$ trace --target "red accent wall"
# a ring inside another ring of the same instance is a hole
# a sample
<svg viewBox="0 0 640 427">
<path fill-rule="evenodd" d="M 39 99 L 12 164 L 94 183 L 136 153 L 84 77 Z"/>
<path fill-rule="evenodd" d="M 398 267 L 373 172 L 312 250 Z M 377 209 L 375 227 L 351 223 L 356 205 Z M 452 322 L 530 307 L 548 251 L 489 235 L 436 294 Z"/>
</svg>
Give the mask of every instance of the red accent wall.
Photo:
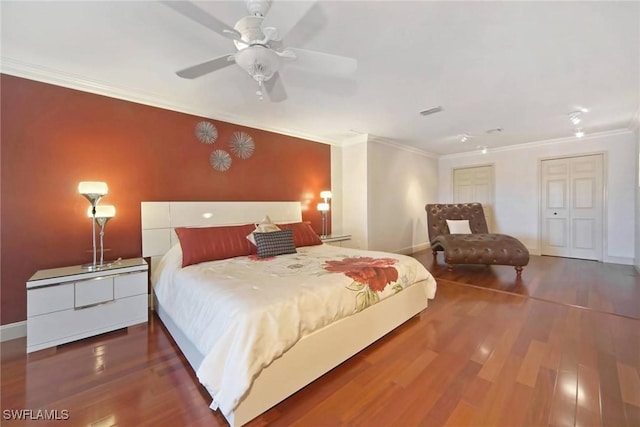
<svg viewBox="0 0 640 427">
<path fill-rule="evenodd" d="M 230 201 L 242 200 L 303 201 L 303 218 L 312 222 L 315 229 L 320 232 L 321 219 L 315 208 L 321 190 L 330 188 L 330 147 L 324 144 L 209 119 L 217 127 L 219 135 L 213 146 L 200 143 L 194 135 L 195 125 L 203 118 L 1 74 L 1 137 L 0 260 L 1 264 L 0 303 L 0 324 L 26 320 L 26 280 L 39 269 L 91 262 L 91 222 L 86 215 L 89 202 L 76 192 L 79 181 L 106 181 L 110 192 L 100 203 L 116 206 L 116 217 L 107 224 L 105 236 L 106 259 L 141 257 L 140 201 L 195 200 Z M 245 131 L 253 137 L 257 149 L 248 160 L 234 158 L 231 168 L 225 172 L 216 171 L 209 165 L 209 156 L 214 148 L 227 148 L 233 131 Z"/>
</svg>

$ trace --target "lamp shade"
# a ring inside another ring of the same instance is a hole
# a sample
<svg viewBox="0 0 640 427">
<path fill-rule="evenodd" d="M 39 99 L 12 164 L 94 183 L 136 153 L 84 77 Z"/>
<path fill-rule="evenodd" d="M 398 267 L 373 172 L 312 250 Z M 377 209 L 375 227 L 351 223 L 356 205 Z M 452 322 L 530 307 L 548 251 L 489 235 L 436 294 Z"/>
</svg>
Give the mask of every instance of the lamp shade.
<svg viewBox="0 0 640 427">
<path fill-rule="evenodd" d="M 327 199 L 331 199 L 332 195 L 332 192 L 328 190 L 325 190 L 320 192 L 320 197 L 326 200 Z"/>
<path fill-rule="evenodd" d="M 103 196 L 108 193 L 108 187 L 105 182 L 89 181 L 83 181 L 78 184 L 78 192 L 83 195 L 98 195 Z"/>
<path fill-rule="evenodd" d="M 96 211 L 95 218 L 111 218 L 115 216 L 116 210 L 114 206 L 110 205 L 98 205 L 95 207 Z M 93 217 L 92 207 L 89 207 L 87 214 L 89 218 Z"/>
<path fill-rule="evenodd" d="M 321 212 L 325 212 L 329 211 L 329 204 L 327 203 L 318 203 L 317 208 L 317 210 Z"/>
</svg>

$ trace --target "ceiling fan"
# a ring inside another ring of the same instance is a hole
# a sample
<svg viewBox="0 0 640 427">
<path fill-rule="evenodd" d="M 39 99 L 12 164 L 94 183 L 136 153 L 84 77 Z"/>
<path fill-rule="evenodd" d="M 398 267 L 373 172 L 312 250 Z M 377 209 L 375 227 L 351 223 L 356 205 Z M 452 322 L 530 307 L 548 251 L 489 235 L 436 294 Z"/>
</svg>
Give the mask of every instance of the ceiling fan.
<svg viewBox="0 0 640 427">
<path fill-rule="evenodd" d="M 286 34 L 312 6 L 314 2 L 290 2 L 278 4 L 278 10 L 270 12 L 273 0 L 246 0 L 246 5 L 249 15 L 241 18 L 232 28 L 189 1 L 162 1 L 167 7 L 233 41 L 237 52 L 223 55 L 178 71 L 176 75 L 188 79 L 194 79 L 226 67 L 235 63 L 248 73 L 258 84 L 257 96 L 262 99 L 265 92 L 273 103 L 283 101 L 287 96 L 280 78 L 280 71 L 286 62 L 295 62 L 316 72 L 344 76 L 352 75 L 357 67 L 357 61 L 351 58 L 298 48 L 284 47 L 283 39 Z"/>
</svg>

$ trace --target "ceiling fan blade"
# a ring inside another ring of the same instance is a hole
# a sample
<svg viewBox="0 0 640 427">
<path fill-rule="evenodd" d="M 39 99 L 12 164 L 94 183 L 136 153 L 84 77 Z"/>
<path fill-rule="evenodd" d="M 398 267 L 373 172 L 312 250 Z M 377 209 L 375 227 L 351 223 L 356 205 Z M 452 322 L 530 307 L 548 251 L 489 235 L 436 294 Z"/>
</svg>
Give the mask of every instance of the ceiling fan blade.
<svg viewBox="0 0 640 427">
<path fill-rule="evenodd" d="M 278 29 L 279 37 L 281 39 L 285 38 L 289 32 L 307 13 L 314 5 L 317 1 L 275 1 L 271 4 L 270 8 L 265 17 L 264 24 L 265 27 L 274 27 Z"/>
<path fill-rule="evenodd" d="M 240 40 L 241 36 L 239 32 L 232 27 L 229 26 L 194 4 L 188 1 L 161 1 L 161 3 L 188 18 L 208 28 L 225 37 L 235 40 Z"/>
<path fill-rule="evenodd" d="M 306 46 L 308 42 L 312 40 L 314 36 L 327 26 L 329 21 L 324 8 L 320 2 L 316 2 L 297 23 L 290 29 L 286 35 L 286 45 L 291 46 Z"/>
<path fill-rule="evenodd" d="M 287 99 L 287 94 L 281 79 L 280 80 L 280 75 L 277 71 L 271 78 L 263 83 L 265 89 L 271 102 L 281 102 Z"/>
<path fill-rule="evenodd" d="M 234 63 L 234 54 L 228 54 L 223 56 L 207 61 L 203 63 L 192 66 L 176 72 L 177 75 L 183 78 L 189 79 L 193 79 L 218 70 L 230 65 Z"/>
<path fill-rule="evenodd" d="M 318 73 L 323 73 L 342 76 L 350 76 L 354 74 L 357 69 L 357 60 L 353 58 L 313 51 L 305 49 L 293 48 L 286 48 L 294 53 L 297 59 L 287 64 L 287 66 L 296 66 L 308 68 Z"/>
</svg>

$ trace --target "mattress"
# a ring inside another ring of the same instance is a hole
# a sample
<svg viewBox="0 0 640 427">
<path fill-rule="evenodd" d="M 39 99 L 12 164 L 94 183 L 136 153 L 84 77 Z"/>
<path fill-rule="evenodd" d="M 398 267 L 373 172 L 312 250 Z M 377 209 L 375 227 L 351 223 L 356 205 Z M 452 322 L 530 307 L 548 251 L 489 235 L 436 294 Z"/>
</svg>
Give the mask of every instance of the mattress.
<svg viewBox="0 0 640 427">
<path fill-rule="evenodd" d="M 298 253 L 263 259 L 251 256 L 208 262 L 181 268 L 182 257 L 179 245 L 174 246 L 160 262 L 152 278 L 156 297 L 168 315 L 205 358 L 195 373 L 214 399 L 210 406 L 227 414 L 233 410 L 249 390 L 253 380 L 264 368 L 294 345 L 299 339 L 335 321 L 352 315 L 383 299 L 388 298 L 419 281 L 427 283 L 427 298 L 434 298 L 436 290 L 436 282 L 426 268 L 413 258 L 397 254 L 341 248 L 324 244 L 297 248 Z"/>
</svg>

